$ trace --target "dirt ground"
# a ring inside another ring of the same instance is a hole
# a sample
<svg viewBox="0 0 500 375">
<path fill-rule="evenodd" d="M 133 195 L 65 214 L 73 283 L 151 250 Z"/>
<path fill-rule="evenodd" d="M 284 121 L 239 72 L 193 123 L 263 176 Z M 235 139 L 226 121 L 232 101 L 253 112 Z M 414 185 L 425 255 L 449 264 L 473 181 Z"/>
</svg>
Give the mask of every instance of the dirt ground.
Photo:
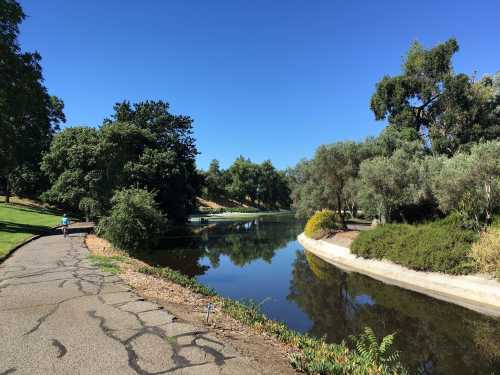
<svg viewBox="0 0 500 375">
<path fill-rule="evenodd" d="M 338 232 L 332 236 L 327 238 L 322 239 L 333 244 L 345 247 L 350 247 L 351 244 L 354 240 L 359 234 L 360 232 L 356 230 L 347 230 L 349 231 Z"/>
<path fill-rule="evenodd" d="M 217 303 L 214 303 L 214 309 L 207 324 L 206 317 L 207 305 L 214 302 L 213 298 L 202 296 L 184 287 L 169 281 L 134 271 L 145 263 L 129 257 L 125 262 L 121 263 L 121 270 L 120 277 L 133 288 L 140 295 L 146 299 L 153 301 L 161 305 L 179 320 L 188 322 L 200 327 L 207 329 L 213 334 L 232 345 L 235 349 L 243 355 L 254 359 L 264 374 L 296 374 L 295 370 L 289 365 L 288 356 L 294 350 L 286 346 L 277 340 L 268 336 L 237 321 L 221 311 Z M 94 235 L 88 235 L 85 242 L 90 252 L 95 255 L 108 256 L 120 256 L 125 254 L 112 248 L 108 242 Z"/>
</svg>

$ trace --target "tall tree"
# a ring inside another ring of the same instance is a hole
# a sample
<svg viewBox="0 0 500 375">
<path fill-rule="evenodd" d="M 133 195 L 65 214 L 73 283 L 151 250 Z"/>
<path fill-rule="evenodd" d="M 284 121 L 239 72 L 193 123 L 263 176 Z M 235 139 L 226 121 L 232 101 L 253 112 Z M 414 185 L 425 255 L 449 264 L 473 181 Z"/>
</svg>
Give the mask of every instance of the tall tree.
<svg viewBox="0 0 500 375">
<path fill-rule="evenodd" d="M 331 145 L 321 146 L 316 150 L 315 159 L 316 173 L 318 173 L 320 179 L 324 179 L 329 186 L 334 195 L 335 209 L 337 210 L 345 225 L 345 202 L 344 198 L 346 185 L 350 179 L 357 176 L 361 162 L 369 156 L 368 149 L 365 144 L 352 142 L 339 142 Z"/>
<path fill-rule="evenodd" d="M 51 184 L 50 188 L 41 195 L 43 200 L 71 210 L 77 210 L 82 198 L 91 198 L 103 206 L 105 197 L 109 198 L 111 192 L 106 186 L 103 172 L 100 168 L 99 152 L 98 154 L 100 137 L 97 129 L 85 127 L 73 127 L 65 129 L 54 137 L 49 150 L 44 156 L 41 165 L 41 169 L 48 177 Z"/>
<path fill-rule="evenodd" d="M 225 195 L 225 183 L 223 173 L 223 171 L 221 171 L 219 162 L 217 159 L 213 159 L 210 164 L 207 172 L 206 173 L 205 188 L 206 186 L 206 197 L 211 200 L 217 200 L 221 198 Z"/>
<path fill-rule="evenodd" d="M 491 124 L 485 121 L 488 111 L 485 99 L 484 90 L 471 78 L 464 74 L 455 74 L 452 65 L 452 58 L 459 48 L 457 41 L 453 38 L 430 49 L 425 49 L 416 41 L 409 50 L 403 65 L 402 74 L 395 76 L 385 76 L 376 86 L 376 90 L 371 99 L 371 108 L 377 120 L 387 119 L 389 124 L 399 129 L 410 128 L 416 130 L 432 150 L 439 153 L 453 154 L 463 145 L 483 139 L 493 139 L 499 136 L 498 129 L 492 132 Z"/>
<path fill-rule="evenodd" d="M 159 208 L 165 212 L 170 220 L 179 221 L 185 221 L 189 213 L 194 209 L 196 196 L 199 195 L 202 180 L 196 168 L 195 159 L 198 154 L 193 135 L 192 120 L 189 116 L 175 115 L 169 112 L 169 104 L 163 101 L 148 101 L 136 103 L 132 105 L 127 101 L 115 104 L 111 118 L 105 120 L 105 124 L 116 122 L 129 123 L 140 129 L 147 131 L 153 135 L 154 144 L 148 146 L 148 150 L 136 161 L 131 161 L 127 167 L 131 175 L 130 182 L 157 192 L 156 197 Z"/>
<path fill-rule="evenodd" d="M 2 130 L 0 134 L 0 173 L 5 185 L 4 189 L 8 200 L 11 192 L 10 183 L 12 174 L 18 169 L 38 169 L 42 152 L 48 148 L 53 134 L 58 128 L 60 123 L 65 121 L 62 101 L 56 97 L 50 96 L 43 84 L 42 68 L 40 64 L 41 56 L 37 53 L 22 52 L 18 43 L 19 24 L 24 20 L 25 16 L 20 5 L 15 0 L 0 0 L 0 126 Z"/>
</svg>

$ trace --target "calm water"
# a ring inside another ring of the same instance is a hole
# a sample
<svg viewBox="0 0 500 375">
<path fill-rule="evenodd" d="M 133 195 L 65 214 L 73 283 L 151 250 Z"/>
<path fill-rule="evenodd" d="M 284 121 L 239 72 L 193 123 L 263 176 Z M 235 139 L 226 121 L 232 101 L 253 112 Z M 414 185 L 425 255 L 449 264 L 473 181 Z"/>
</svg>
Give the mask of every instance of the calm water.
<svg viewBox="0 0 500 375">
<path fill-rule="evenodd" d="M 309 253 L 296 241 L 296 236 L 303 230 L 303 223 L 295 220 L 290 216 L 270 216 L 247 222 L 222 223 L 193 236 L 182 236 L 164 241 L 162 249 L 154 252 L 151 261 L 159 265 L 166 265 L 195 277 L 201 282 L 216 289 L 219 294 L 238 299 L 251 299 L 259 302 L 263 301 L 262 308 L 269 317 L 286 322 L 291 328 L 320 337 L 324 335 L 329 342 L 339 342 L 352 334 L 357 334 L 365 326 L 371 326 L 379 336 L 398 332 L 395 347 L 402 352 L 402 360 L 412 369 L 423 368 L 427 374 L 500 374 L 500 320 L 486 317 L 463 308 L 382 283 L 358 274 L 344 272 Z"/>
</svg>

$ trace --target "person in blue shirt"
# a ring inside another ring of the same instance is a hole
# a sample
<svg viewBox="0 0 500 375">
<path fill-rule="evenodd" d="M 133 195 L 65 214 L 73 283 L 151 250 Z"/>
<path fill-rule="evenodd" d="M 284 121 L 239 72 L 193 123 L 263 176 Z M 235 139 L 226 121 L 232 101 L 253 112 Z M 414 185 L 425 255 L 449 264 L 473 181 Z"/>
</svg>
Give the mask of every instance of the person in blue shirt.
<svg viewBox="0 0 500 375">
<path fill-rule="evenodd" d="M 68 231 L 68 227 L 70 223 L 70 221 L 66 214 L 64 214 L 61 220 L 62 228 L 62 230 L 64 237 L 67 237 Z"/>
</svg>

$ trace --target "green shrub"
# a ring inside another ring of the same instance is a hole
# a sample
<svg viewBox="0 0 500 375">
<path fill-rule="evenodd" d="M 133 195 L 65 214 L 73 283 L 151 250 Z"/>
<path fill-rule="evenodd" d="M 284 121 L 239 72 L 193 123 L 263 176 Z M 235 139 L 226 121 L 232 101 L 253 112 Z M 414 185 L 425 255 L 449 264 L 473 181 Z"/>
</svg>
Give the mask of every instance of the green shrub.
<svg viewBox="0 0 500 375">
<path fill-rule="evenodd" d="M 164 219 L 160 211 L 156 207 L 153 194 L 145 190 L 136 188 L 119 190 L 113 197 L 111 201 L 112 205 L 109 215 L 101 219 L 97 228 L 97 234 L 105 238 L 118 248 L 129 251 L 131 250 L 146 249 L 156 246 L 165 223 Z"/>
<path fill-rule="evenodd" d="M 332 233 L 340 228 L 340 221 L 338 215 L 334 212 L 330 210 L 322 210 L 317 212 L 307 221 L 304 232 L 306 236 L 314 239 L 318 239 L 326 236 Z"/>
<path fill-rule="evenodd" d="M 387 259 L 409 268 L 421 271 L 429 271 L 456 274 L 467 274 L 476 271 L 476 264 L 470 257 L 471 246 L 479 238 L 475 231 L 461 227 L 454 216 L 429 223 L 416 225 L 400 224 L 387 224 L 368 231 L 361 232 L 351 245 L 351 251 L 355 254 L 366 258 Z"/>
</svg>

